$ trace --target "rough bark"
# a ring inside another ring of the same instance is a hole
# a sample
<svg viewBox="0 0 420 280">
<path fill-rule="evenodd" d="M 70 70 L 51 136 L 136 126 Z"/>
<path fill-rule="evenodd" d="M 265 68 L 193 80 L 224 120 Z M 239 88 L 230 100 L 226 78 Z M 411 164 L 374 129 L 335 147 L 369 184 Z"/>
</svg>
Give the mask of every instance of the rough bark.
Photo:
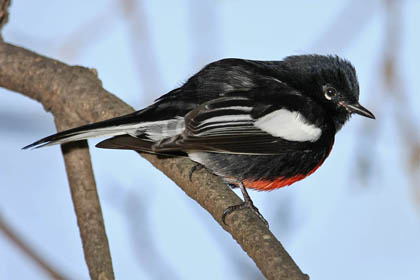
<svg viewBox="0 0 420 280">
<path fill-rule="evenodd" d="M 39 55 L 19 47 L 4 43 L 0 43 L 0 86 L 19 92 L 42 103 L 46 110 L 52 112 L 58 123 L 67 122 L 64 126 L 58 125 L 58 129 L 102 120 L 132 112 L 132 108 L 110 93 L 103 89 L 94 70 L 76 66 L 69 66 L 63 63 Z M 280 243 L 258 217 L 249 210 L 237 211 L 227 217 L 227 226 L 221 221 L 222 213 L 227 207 L 240 202 L 239 197 L 233 192 L 217 177 L 204 170 L 194 173 L 192 182 L 189 178 L 189 170 L 194 164 L 186 158 L 178 158 L 158 159 L 155 155 L 143 154 L 141 155 L 170 178 L 192 198 L 205 208 L 224 229 L 230 233 L 243 249 L 255 262 L 267 279 L 308 279 L 307 275 L 303 274 Z M 63 148 L 65 155 L 81 150 L 87 152 L 85 147 L 75 147 L 81 144 L 72 144 Z M 67 164 L 67 172 L 79 172 L 79 167 L 77 171 L 70 171 Z M 85 249 L 91 246 L 84 244 Z M 82 186 L 86 182 L 79 182 Z"/>
<path fill-rule="evenodd" d="M 74 208 L 76 215 L 84 253 L 91 279 L 109 280 L 114 278 L 111 256 L 103 218 L 92 167 L 87 141 L 82 141 L 62 146 L 62 150 Z M 71 123 L 71 120 L 56 117 L 55 119 L 57 130 L 67 129 Z"/>
</svg>

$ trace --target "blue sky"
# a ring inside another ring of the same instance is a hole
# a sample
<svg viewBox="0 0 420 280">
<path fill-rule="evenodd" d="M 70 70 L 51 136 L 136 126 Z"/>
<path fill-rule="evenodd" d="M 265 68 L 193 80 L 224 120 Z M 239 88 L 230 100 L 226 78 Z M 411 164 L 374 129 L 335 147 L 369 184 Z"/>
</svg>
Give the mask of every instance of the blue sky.
<svg viewBox="0 0 420 280">
<path fill-rule="evenodd" d="M 251 192 L 254 201 L 269 222 L 271 228 L 303 271 L 315 279 L 358 279 L 417 279 L 420 274 L 420 205 L 415 199 L 415 185 L 408 175 L 403 138 L 399 136 L 399 123 L 394 121 L 395 112 L 406 111 L 398 100 L 392 99 L 380 83 L 380 68 L 385 39 L 385 10 L 381 1 L 196 1 L 143 1 L 142 7 L 134 10 L 135 22 L 129 22 L 118 1 L 13 1 L 10 20 L 4 31 L 5 40 L 73 65 L 81 65 L 97 69 L 105 88 L 139 110 L 161 95 L 178 86 L 208 62 L 226 57 L 236 57 L 265 60 L 279 60 L 288 55 L 308 53 L 337 54 L 350 60 L 357 69 L 361 91 L 361 102 L 378 117 L 375 122 L 355 116 L 337 135 L 334 149 L 322 167 L 307 179 L 284 189 L 267 193 Z M 260 277 L 254 265 L 231 237 L 202 209 L 162 174 L 133 152 L 92 149 L 92 159 L 112 254 L 115 273 L 118 279 L 149 279 L 173 277 L 180 279 L 254 279 Z M 60 149 L 55 147 L 23 152 L 20 148 L 55 131 L 52 116 L 44 111 L 40 104 L 21 95 L 0 89 L 0 149 L 3 159 L 0 163 L 0 213 L 28 242 L 65 274 L 78 279 L 88 279 Z M 407 102 L 403 103 L 417 113 L 410 118 L 420 118 L 415 108 L 420 106 L 418 79 L 420 39 L 418 35 L 420 1 L 400 1 L 403 20 L 397 68 L 403 79 Z M 46 279 L 45 275 L 0 234 L 0 279 Z M 362 152 L 374 163 L 367 180 L 360 180 L 356 166 Z M 136 20 L 148 31 L 134 32 Z"/>
</svg>

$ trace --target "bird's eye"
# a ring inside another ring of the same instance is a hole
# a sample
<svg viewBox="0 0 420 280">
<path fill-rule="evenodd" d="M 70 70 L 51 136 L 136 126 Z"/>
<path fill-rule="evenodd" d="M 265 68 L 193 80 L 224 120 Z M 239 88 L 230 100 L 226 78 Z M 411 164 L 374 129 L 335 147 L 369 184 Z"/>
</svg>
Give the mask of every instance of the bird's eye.
<svg viewBox="0 0 420 280">
<path fill-rule="evenodd" d="M 331 87 L 326 87 L 324 91 L 324 95 L 327 100 L 330 100 L 335 96 L 337 92 L 335 88 Z"/>
</svg>

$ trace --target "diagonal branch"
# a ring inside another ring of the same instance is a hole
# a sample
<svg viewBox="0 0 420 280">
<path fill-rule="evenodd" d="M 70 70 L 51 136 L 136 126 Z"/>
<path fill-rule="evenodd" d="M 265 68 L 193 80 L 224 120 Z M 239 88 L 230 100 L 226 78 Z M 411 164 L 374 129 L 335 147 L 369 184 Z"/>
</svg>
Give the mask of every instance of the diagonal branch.
<svg viewBox="0 0 420 280">
<path fill-rule="evenodd" d="M 30 247 L 28 243 L 23 240 L 17 233 L 4 219 L 0 214 L 0 230 L 10 241 L 12 243 L 23 252 L 27 256 L 40 267 L 53 279 L 69 279 L 62 274 L 57 271 L 54 267 L 39 255 L 34 249 Z"/>
<path fill-rule="evenodd" d="M 132 108 L 102 88 L 101 83 L 97 78 L 96 71 L 76 66 L 72 67 L 58 61 L 44 57 L 19 47 L 4 43 L 0 43 L 0 86 L 19 92 L 42 103 L 47 111 L 51 111 L 56 119 L 71 121 L 72 125 L 98 121 L 132 112 Z M 230 233 L 243 249 L 255 262 L 267 279 L 308 279 L 307 275 L 303 274 L 280 243 L 258 217 L 248 210 L 234 212 L 226 218 L 228 226 L 224 225 L 221 219 L 224 209 L 231 205 L 238 204 L 240 200 L 220 179 L 204 170 L 194 173 L 192 183 L 189 179 L 189 171 L 194 164 L 187 158 L 158 159 L 155 155 L 141 154 L 145 158 L 169 177 L 193 199 L 206 209 L 223 228 Z M 64 150 L 72 148 L 64 146 Z"/>
</svg>

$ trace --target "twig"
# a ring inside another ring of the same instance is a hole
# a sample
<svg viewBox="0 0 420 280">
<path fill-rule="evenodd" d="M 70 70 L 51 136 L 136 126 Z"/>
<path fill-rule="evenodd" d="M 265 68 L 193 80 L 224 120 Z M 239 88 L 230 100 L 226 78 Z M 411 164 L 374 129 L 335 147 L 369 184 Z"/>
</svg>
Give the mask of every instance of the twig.
<svg viewBox="0 0 420 280">
<path fill-rule="evenodd" d="M 152 36 L 150 36 L 150 30 L 149 26 L 148 15 L 144 8 L 144 0 L 119 0 L 119 5 L 124 17 L 123 18 L 129 34 L 128 38 L 133 57 L 138 74 L 138 78 L 140 82 L 141 96 L 142 96 L 141 103 L 153 101 L 149 96 L 155 96 L 156 91 L 164 87 L 163 85 L 163 81 L 158 68 L 158 61 L 153 44 Z"/>
<path fill-rule="evenodd" d="M 8 239 L 29 257 L 33 261 L 40 267 L 49 275 L 54 279 L 70 279 L 65 277 L 54 268 L 31 248 L 28 244 L 24 242 L 22 238 L 18 236 L 18 235 L 6 222 L 0 214 L 0 232 L 3 232 Z"/>
<path fill-rule="evenodd" d="M 10 5 L 10 0 L 0 0 L 0 32 L 3 27 L 8 21 L 9 14 L 8 9 Z M 0 35 L 0 41 L 1 39 L 1 33 Z"/>
</svg>

